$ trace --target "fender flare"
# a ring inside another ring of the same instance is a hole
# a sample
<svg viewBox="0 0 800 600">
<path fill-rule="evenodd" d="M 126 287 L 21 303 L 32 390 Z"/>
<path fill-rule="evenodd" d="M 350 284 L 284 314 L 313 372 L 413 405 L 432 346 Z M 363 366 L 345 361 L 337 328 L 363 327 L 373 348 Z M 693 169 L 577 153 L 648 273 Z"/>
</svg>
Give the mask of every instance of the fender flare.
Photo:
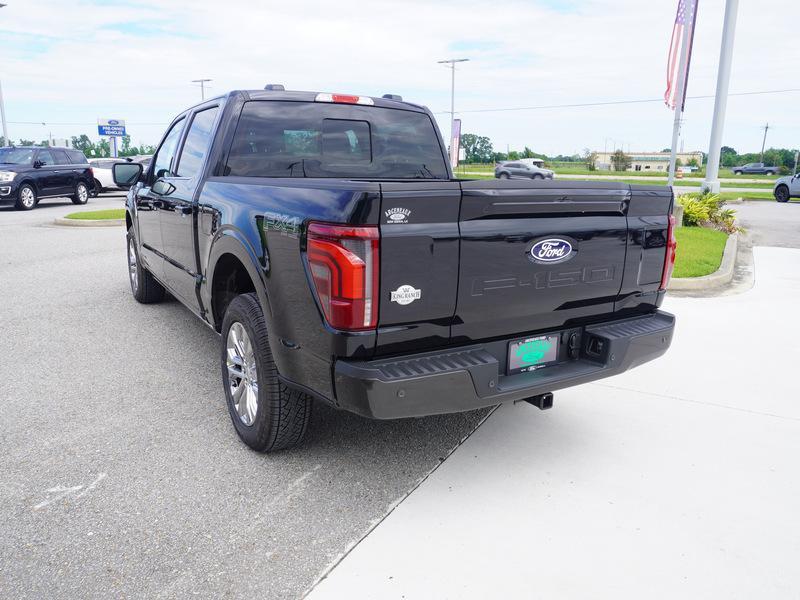
<svg viewBox="0 0 800 600">
<path fill-rule="evenodd" d="M 246 270 L 253 284 L 268 321 L 272 320 L 273 313 L 267 290 L 266 278 L 258 257 L 252 246 L 241 232 L 229 226 L 221 229 L 214 237 L 210 248 L 206 270 L 201 289 L 201 296 L 208 315 L 209 321 L 217 330 L 221 323 L 215 323 L 212 302 L 212 285 L 218 261 L 224 254 L 230 254 L 237 258 Z"/>
</svg>

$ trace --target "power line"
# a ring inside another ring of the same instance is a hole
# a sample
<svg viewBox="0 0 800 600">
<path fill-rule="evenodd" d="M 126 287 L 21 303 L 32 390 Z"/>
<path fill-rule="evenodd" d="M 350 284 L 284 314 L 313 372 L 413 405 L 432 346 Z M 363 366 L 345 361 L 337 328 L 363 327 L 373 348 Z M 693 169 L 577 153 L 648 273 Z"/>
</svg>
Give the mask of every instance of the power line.
<svg viewBox="0 0 800 600">
<path fill-rule="evenodd" d="M 599 102 L 543 105 L 522 107 L 514 107 L 483 109 L 459 110 L 458 113 L 505 112 L 510 111 L 539 110 L 562 108 L 574 108 L 636 104 L 651 103 L 658 102 L 663 103 L 665 99 L 661 98 L 645 99 L 618 100 Z M 791 88 L 787 89 L 732 93 L 728 96 L 741 96 L 774 94 L 800 92 L 800 88 Z M 687 99 L 707 99 L 716 97 L 712 94 L 706 95 L 687 96 Z M 439 111 L 435 114 L 441 114 L 448 113 L 451 111 Z"/>
</svg>

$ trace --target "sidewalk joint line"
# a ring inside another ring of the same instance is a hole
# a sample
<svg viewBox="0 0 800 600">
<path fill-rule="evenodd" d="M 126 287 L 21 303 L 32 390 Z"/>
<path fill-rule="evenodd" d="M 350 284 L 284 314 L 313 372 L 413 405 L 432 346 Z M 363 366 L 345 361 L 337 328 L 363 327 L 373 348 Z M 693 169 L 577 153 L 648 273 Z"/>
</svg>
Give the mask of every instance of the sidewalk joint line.
<svg viewBox="0 0 800 600">
<path fill-rule="evenodd" d="M 478 422 L 472 430 L 468 433 L 449 450 L 443 458 L 424 475 L 404 494 L 390 506 L 388 511 L 371 525 L 362 536 L 349 546 L 333 561 L 301 596 L 301 598 L 307 597 L 320 583 L 326 579 L 333 570 L 353 551 L 418 488 L 453 455 L 452 454 L 472 436 L 494 413 L 502 405 L 498 404 L 490 408 L 489 412 Z"/>
</svg>

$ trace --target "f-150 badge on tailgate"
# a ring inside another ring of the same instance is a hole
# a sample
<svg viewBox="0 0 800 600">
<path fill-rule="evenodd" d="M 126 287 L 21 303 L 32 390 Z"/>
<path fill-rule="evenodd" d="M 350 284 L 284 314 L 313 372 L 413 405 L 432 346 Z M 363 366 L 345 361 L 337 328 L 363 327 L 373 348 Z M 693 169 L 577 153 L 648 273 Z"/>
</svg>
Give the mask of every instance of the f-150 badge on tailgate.
<svg viewBox="0 0 800 600">
<path fill-rule="evenodd" d="M 421 298 L 421 290 L 409 285 L 400 285 L 397 290 L 391 292 L 391 301 L 396 302 L 401 305 L 407 305 L 413 302 L 413 301 Z"/>
<path fill-rule="evenodd" d="M 554 263 L 567 260 L 573 256 L 573 246 L 569 241 L 559 238 L 549 238 L 538 242 L 533 245 L 530 250 L 530 256 L 535 262 L 544 263 Z"/>
</svg>

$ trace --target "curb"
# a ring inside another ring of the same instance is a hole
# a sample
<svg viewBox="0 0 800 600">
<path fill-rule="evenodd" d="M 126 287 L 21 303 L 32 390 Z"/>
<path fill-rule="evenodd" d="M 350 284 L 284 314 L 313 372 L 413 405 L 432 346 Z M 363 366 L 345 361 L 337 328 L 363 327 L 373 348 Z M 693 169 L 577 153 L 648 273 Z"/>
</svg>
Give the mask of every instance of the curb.
<svg viewBox="0 0 800 600">
<path fill-rule="evenodd" d="M 88 220 L 56 218 L 53 223 L 58 226 L 75 227 L 106 227 L 121 226 L 125 225 L 125 219 Z"/>
<path fill-rule="evenodd" d="M 737 254 L 738 244 L 738 234 L 733 234 L 728 237 L 721 262 L 720 268 L 715 272 L 706 276 L 690 278 L 671 278 L 667 290 L 672 291 L 701 290 L 719 287 L 728 283 L 733 279 Z"/>
</svg>

